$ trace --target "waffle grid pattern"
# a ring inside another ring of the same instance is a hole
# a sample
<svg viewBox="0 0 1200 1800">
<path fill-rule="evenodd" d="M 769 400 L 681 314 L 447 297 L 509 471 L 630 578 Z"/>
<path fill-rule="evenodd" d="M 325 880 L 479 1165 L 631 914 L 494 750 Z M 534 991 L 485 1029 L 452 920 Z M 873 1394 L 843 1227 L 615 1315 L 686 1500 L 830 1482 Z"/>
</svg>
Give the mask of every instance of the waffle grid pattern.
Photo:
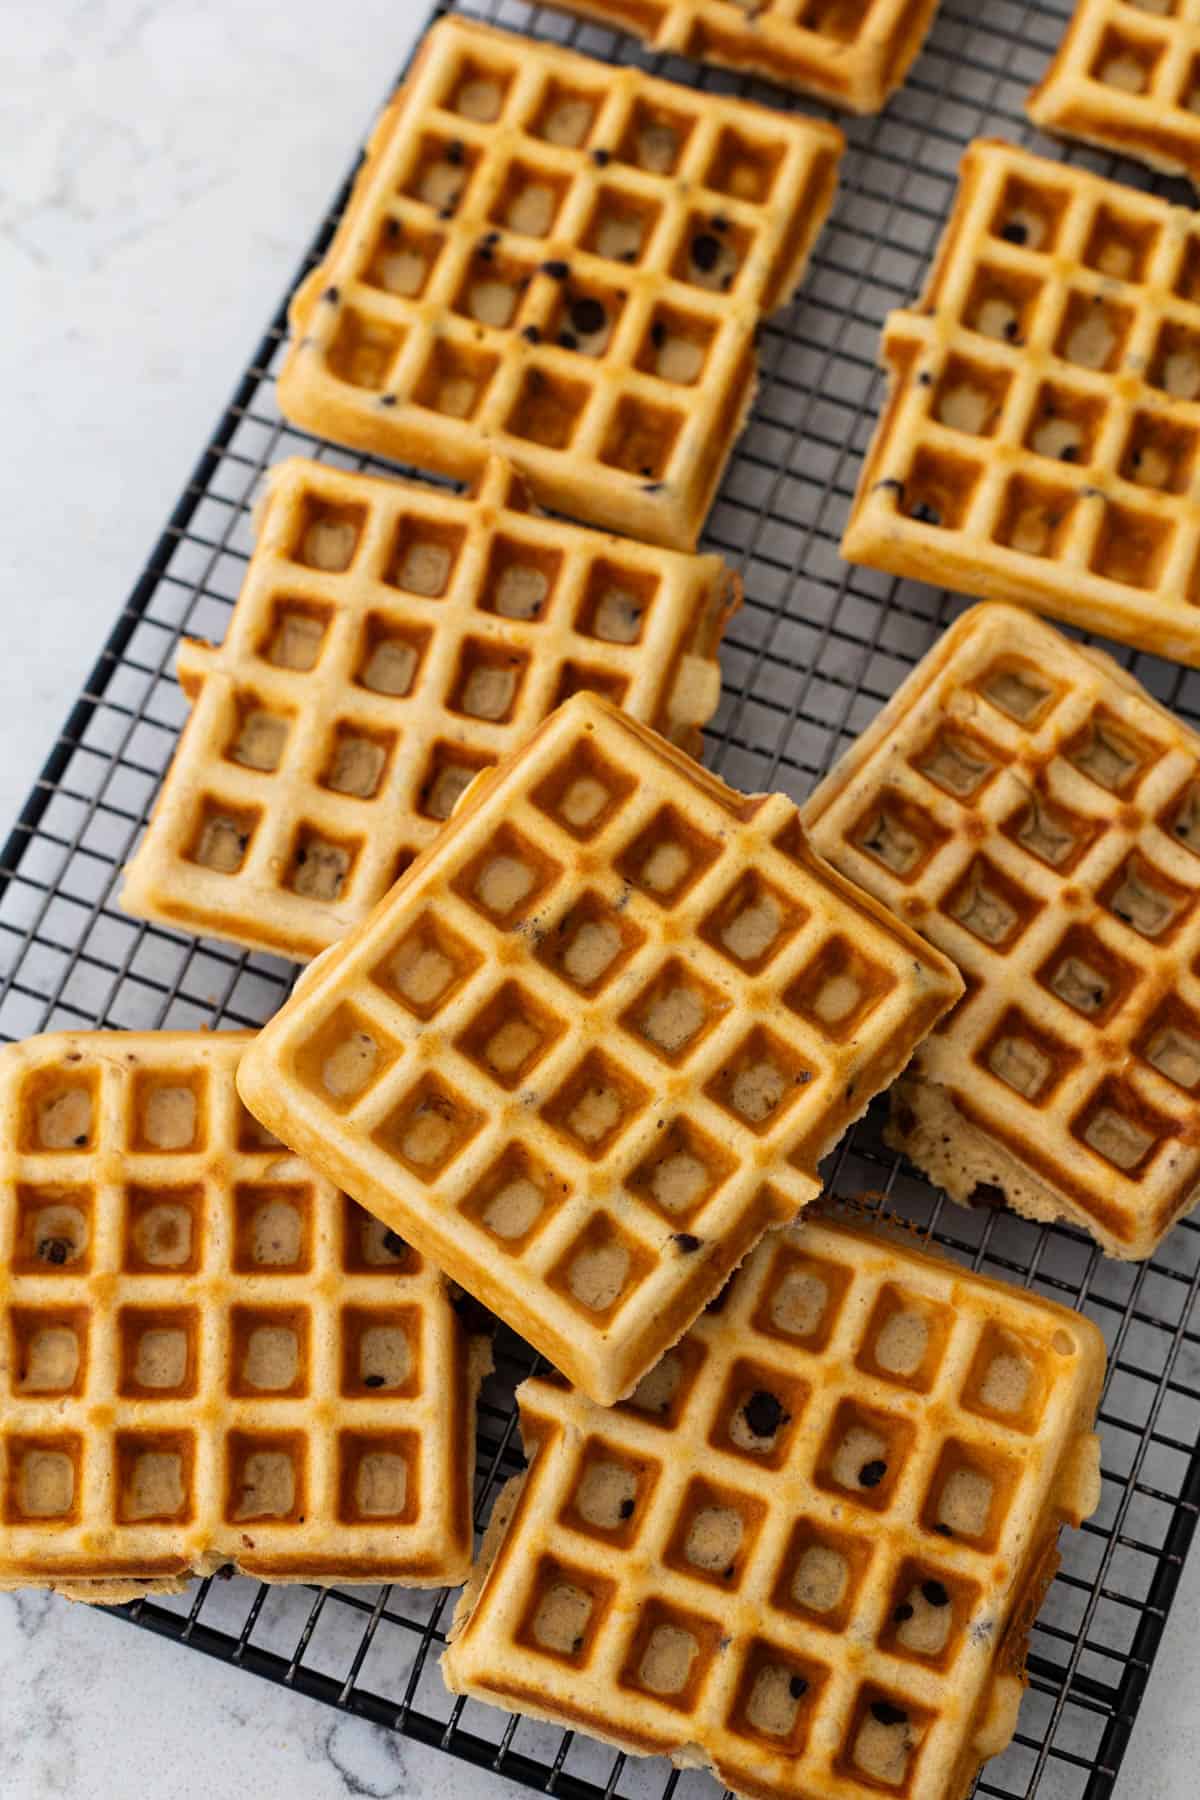
<svg viewBox="0 0 1200 1800">
<path fill-rule="evenodd" d="M 6 1139 L 0 1183 L 0 1376 L 5 1392 L 0 1453 L 5 1528 L 0 1580 L 87 1584 L 212 1572 L 225 1563 L 277 1580 L 412 1580 L 439 1585 L 468 1566 L 473 1426 L 466 1339 L 439 1273 L 264 1133 L 239 1102 L 233 1078 L 249 1034 L 49 1035 L 7 1050 L 0 1075 Z"/>
<path fill-rule="evenodd" d="M 703 1318 L 622 1407 L 606 1412 L 556 1383 L 530 1382 L 517 1395 L 532 1467 L 502 1549 L 480 1594 L 464 1598 L 443 1666 L 451 1686 L 482 1698 L 510 1699 L 663 1751 L 696 1745 L 735 1790 L 816 1797 L 880 1791 L 957 1800 L 985 1747 L 1001 1749 L 1016 1717 L 1020 1630 L 1062 1521 L 1087 1516 L 1099 1491 L 1090 1422 L 1104 1364 L 1101 1338 L 1066 1312 L 962 1275 L 904 1247 L 818 1221 L 767 1241 L 732 1282 L 718 1311 Z"/>
<path fill-rule="evenodd" d="M 738 70 L 750 70 L 784 86 L 804 91 L 861 114 L 877 111 L 904 78 L 927 30 L 937 0 L 792 0 L 754 0 L 754 4 L 739 4 L 737 0 L 632 0 L 569 0 L 570 10 L 637 33 L 653 50 L 713 62 Z"/>
<path fill-rule="evenodd" d="M 882 351 L 895 383 L 867 462 L 843 546 L 846 556 L 900 572 L 939 571 L 969 592 L 1036 605 L 1050 614 L 1196 665 L 1200 660 L 1200 511 L 1191 494 L 1200 416 L 1200 245 L 1191 212 L 1002 144 L 983 144 L 966 153 L 959 196 L 919 310 L 891 314 Z"/>
<path fill-rule="evenodd" d="M 985 606 L 966 616 L 896 702 L 894 711 L 812 797 L 804 812 L 817 848 L 841 870 L 906 917 L 952 958 L 967 978 L 969 995 L 916 1057 L 918 1077 L 943 1085 L 972 1125 L 1044 1176 L 1072 1216 L 1116 1255 L 1145 1256 L 1197 1194 L 1200 1152 L 1189 1143 L 1200 1074 L 1200 914 L 1200 742 L 1114 670 L 1016 609 Z"/>
<path fill-rule="evenodd" d="M 573 690 L 594 688 L 692 750 L 720 695 L 715 645 L 738 596 L 736 583 L 719 558 L 687 556 L 614 540 L 530 513 L 507 465 L 493 458 L 476 497 L 350 475 L 296 459 L 273 472 L 260 516 L 260 537 L 223 646 L 182 643 L 176 668 L 195 710 L 121 897 L 131 911 L 302 959 L 327 947 L 363 917 L 438 830 L 465 786 Z"/>
<path fill-rule="evenodd" d="M 292 305 L 295 346 L 280 376 L 280 402 L 289 419 L 356 447 L 463 476 L 498 449 L 526 476 L 539 500 L 576 518 L 680 549 L 692 549 L 755 384 L 754 333 L 760 319 L 790 298 L 831 203 L 843 138 L 834 127 L 663 84 L 449 19 L 428 34 L 408 81 L 379 123 L 340 231 Z"/>
<path fill-rule="evenodd" d="M 846 123 L 851 144 L 833 217 L 814 249 L 805 304 L 766 322 L 760 342 L 763 381 L 706 528 L 705 544 L 741 567 L 747 598 L 723 645 L 724 702 L 706 736 L 706 761 L 738 788 L 805 794 L 888 698 L 958 609 L 950 595 L 840 562 L 836 548 L 882 395 L 874 348 L 883 317 L 918 289 L 954 198 L 958 163 L 967 140 L 988 132 L 1029 140 L 1025 98 L 1066 28 L 1067 0 L 979 7 L 943 0 L 923 52 L 883 117 Z M 287 324 L 283 307 L 265 328 L 54 747 L 3 854 L 1 1031 L 14 1039 L 48 1028 L 258 1026 L 279 1006 L 292 973 L 277 962 L 128 918 L 114 899 L 189 709 L 170 671 L 181 634 L 222 640 L 254 545 L 250 506 L 267 466 L 296 453 L 357 469 L 363 461 L 286 427 L 274 398 Z M 1200 1392 L 1189 1360 L 1200 1326 L 1200 1227 L 1182 1220 L 1148 1264 L 1112 1263 L 1078 1233 L 948 1203 L 882 1143 L 883 1109 L 871 1109 L 824 1170 L 834 1193 L 881 1190 L 956 1260 L 1060 1299 L 1100 1323 L 1110 1347 L 1110 1379 L 1103 1408 L 1104 1502 L 1096 1518 L 1063 1541 L 1065 1562 L 1033 1629 L 1029 1686 L 1013 1746 L 990 1764 L 979 1791 L 995 1800 L 1109 1800 L 1159 1645 L 1200 1504 Z M 239 1579 L 200 1581 L 178 1598 L 146 1601 L 117 1615 L 157 1634 L 566 1800 L 712 1800 L 710 1778 L 623 1756 L 586 1738 L 448 1697 L 435 1664 L 449 1618 L 447 1596 L 413 1590 L 279 1587 Z M 481 1396 L 477 1521 L 488 1517 L 498 1484 L 517 1468 L 512 1388 L 534 1365 L 529 1349 L 501 1333 L 497 1375 Z M 508 0 L 465 0 L 494 21 L 622 63 L 638 55 L 631 39 Z M 1193 726 L 1200 717 L 1200 694 L 1187 670 L 1124 651 L 1141 681 Z M 656 68 L 704 93 L 733 87 L 781 107 L 781 93 L 674 59 Z M 323 256 L 349 189 L 348 179 L 317 228 L 305 271 Z M 1116 174 L 1113 163 L 1073 149 L 1068 156 Z M 1145 186 L 1146 171 L 1126 163 L 1121 179 Z"/>
<path fill-rule="evenodd" d="M 1030 115 L 1040 128 L 1084 139 L 1098 147 L 1137 156 L 1169 175 L 1185 175 L 1200 184 L 1200 9 L 1195 0 L 1079 0 L 1058 52 L 1028 101 Z"/>
<path fill-rule="evenodd" d="M 551 717 L 519 757 L 468 798 L 426 863 L 344 948 L 337 948 L 255 1043 L 239 1074 L 250 1107 L 524 1334 L 598 1401 L 618 1400 L 683 1330 L 769 1223 L 789 1218 L 821 1191 L 816 1163 L 957 995 L 957 977 L 913 935 L 870 913 L 806 850 L 793 804 L 781 796 L 745 801 L 593 696 L 579 695 Z"/>
</svg>

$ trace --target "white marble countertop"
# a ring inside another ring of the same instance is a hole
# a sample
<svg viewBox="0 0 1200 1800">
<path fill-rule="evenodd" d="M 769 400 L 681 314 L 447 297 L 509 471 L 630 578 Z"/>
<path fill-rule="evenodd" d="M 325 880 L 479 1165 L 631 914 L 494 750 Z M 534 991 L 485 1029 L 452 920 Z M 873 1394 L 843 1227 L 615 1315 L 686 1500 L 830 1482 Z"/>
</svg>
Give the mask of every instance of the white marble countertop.
<svg viewBox="0 0 1200 1800">
<path fill-rule="evenodd" d="M 10 652 L 0 663 L 0 825 L 12 817 L 223 402 L 423 13 L 421 0 L 49 0 L 12 8 L 5 24 L 6 71 L 0 121 L 0 283 L 8 325 L 0 337 L 0 387 L 7 426 L 0 447 L 0 535 Z M 491 1800 L 520 1791 L 507 1782 L 128 1627 L 98 1612 L 36 1594 L 0 1597 L 0 1733 L 3 1800 L 116 1800 L 135 1793 L 178 1800 L 421 1796 L 423 1800 Z M 1192 1559 L 1117 1791 L 1120 1800 L 1194 1800 L 1200 1754 L 1200 1640 L 1191 1625 L 1200 1597 L 1200 1554 Z"/>
</svg>

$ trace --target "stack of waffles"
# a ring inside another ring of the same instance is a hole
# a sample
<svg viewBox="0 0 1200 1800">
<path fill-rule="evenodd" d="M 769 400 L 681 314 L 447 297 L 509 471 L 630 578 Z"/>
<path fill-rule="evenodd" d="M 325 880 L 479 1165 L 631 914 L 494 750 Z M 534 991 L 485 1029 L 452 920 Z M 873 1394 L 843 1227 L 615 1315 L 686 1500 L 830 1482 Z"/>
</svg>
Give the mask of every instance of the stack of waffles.
<svg viewBox="0 0 1200 1800">
<path fill-rule="evenodd" d="M 986 1185 L 1037 1218 L 1067 1217 L 1115 1256 L 1147 1257 L 1200 1188 L 1194 1097 L 1200 1090 L 1200 743 L 1116 666 L 1007 605 L 977 608 L 952 629 L 808 803 L 735 793 L 694 761 L 720 696 L 719 641 L 741 597 L 737 573 L 695 544 L 755 388 L 758 328 L 795 290 L 834 196 L 842 138 L 834 127 L 450 18 L 435 25 L 376 130 L 336 235 L 296 295 L 279 402 L 292 424 L 474 483 L 467 493 L 293 458 L 272 471 L 226 642 L 181 646 L 178 676 L 193 709 L 121 897 L 136 916 L 312 963 L 260 1035 L 92 1032 L 38 1038 L 0 1053 L 1 1581 L 111 1603 L 232 1567 L 271 1581 L 466 1583 L 443 1668 L 452 1690 L 713 1771 L 743 1796 L 957 1800 L 1014 1729 L 1029 1629 L 1055 1565 L 1058 1530 L 1096 1507 L 1102 1339 L 1080 1315 L 932 1256 L 903 1226 L 821 1206 L 821 1160 L 889 1087 L 894 1141 L 959 1199 Z M 1165 204 L 1000 145 L 976 145 L 922 308 L 893 316 L 883 346 L 896 381 L 846 534 L 846 554 L 1021 601 L 1199 664 L 1200 522 L 1191 467 L 1200 432 L 1200 237 Z M 653 44 L 772 74 L 861 110 L 879 106 L 917 53 L 932 0 L 572 2 L 635 25 Z M 472 1572 L 473 1408 L 489 1359 L 473 1297 L 555 1365 L 519 1393 L 529 1470 L 500 1497 Z M 1126 25 L 1105 0 L 1109 63 L 1153 39 L 1154 92 L 1189 97 L 1178 21 Z"/>
</svg>

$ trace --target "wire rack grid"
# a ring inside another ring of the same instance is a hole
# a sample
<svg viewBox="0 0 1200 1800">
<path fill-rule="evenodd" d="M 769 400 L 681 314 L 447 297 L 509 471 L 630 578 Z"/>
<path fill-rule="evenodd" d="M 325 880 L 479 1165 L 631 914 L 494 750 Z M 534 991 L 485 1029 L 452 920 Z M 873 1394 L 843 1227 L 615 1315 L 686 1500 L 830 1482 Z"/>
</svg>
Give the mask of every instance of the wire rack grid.
<svg viewBox="0 0 1200 1800">
<path fill-rule="evenodd" d="M 883 314 L 915 292 L 951 202 L 958 159 L 969 139 L 989 132 L 1028 142 L 1022 99 L 1062 32 L 1068 0 L 991 0 L 985 14 L 966 0 L 946 0 L 924 54 L 883 116 L 851 123 L 839 198 L 798 301 L 763 329 L 761 390 L 710 519 L 705 540 L 742 569 L 747 600 L 724 645 L 724 700 L 708 735 L 707 761 L 738 787 L 806 793 L 962 606 L 952 596 L 841 563 L 836 547 L 882 390 L 873 355 Z M 251 504 L 265 467 L 296 450 L 350 468 L 368 464 L 286 427 L 275 403 L 273 378 L 286 329 L 282 307 L 261 341 L 60 735 L 0 857 L 0 1037 L 56 1028 L 258 1026 L 280 1005 L 292 973 L 283 964 L 131 921 L 114 898 L 187 711 L 170 665 L 181 632 L 221 639 L 252 543 Z M 952 1207 L 882 1145 L 877 1107 L 840 1148 L 827 1172 L 833 1193 L 877 1192 L 953 1257 L 1078 1307 L 1104 1330 L 1111 1358 L 1102 1411 L 1104 1494 L 1096 1517 L 1064 1542 L 1064 1562 L 1031 1637 L 1029 1687 L 1012 1747 L 985 1768 L 975 1792 L 999 1800 L 1103 1800 L 1112 1790 L 1200 1506 L 1200 1222 L 1183 1221 L 1146 1265 L 1111 1263 L 1077 1232 L 1035 1226 L 1006 1212 Z M 124 1608 L 129 1621 L 567 1800 L 712 1800 L 718 1789 L 706 1775 L 624 1757 L 589 1740 L 447 1695 L 436 1669 L 450 1613 L 449 1596 L 394 1589 L 291 1589 L 215 1578 L 179 1597 Z M 500 1482 L 521 1465 L 512 1388 L 536 1366 L 533 1353 L 502 1329 L 479 1416 L 478 1516 L 485 1519 Z M 463 10 L 618 61 L 638 56 L 629 40 L 511 0 L 464 0 Z M 1120 658 L 1168 705 L 1200 724 L 1200 675 L 1125 651 Z M 789 106 L 776 90 L 662 57 L 657 72 Z M 346 198 L 347 181 L 322 223 L 303 268 L 319 258 Z M 1111 174 L 1109 161 L 1080 152 L 1080 160 Z"/>
</svg>

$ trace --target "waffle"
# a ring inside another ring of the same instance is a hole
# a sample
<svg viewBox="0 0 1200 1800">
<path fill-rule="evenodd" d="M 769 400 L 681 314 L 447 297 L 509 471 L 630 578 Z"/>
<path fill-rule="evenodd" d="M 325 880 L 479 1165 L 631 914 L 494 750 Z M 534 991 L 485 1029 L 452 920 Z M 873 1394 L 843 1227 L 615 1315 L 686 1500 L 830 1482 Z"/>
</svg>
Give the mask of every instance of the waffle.
<svg viewBox="0 0 1200 1800">
<path fill-rule="evenodd" d="M 890 315 L 882 344 L 892 388 L 863 472 L 842 548 L 847 558 L 981 596 L 1024 604 L 1176 660 L 1200 666 L 1200 509 L 1194 497 L 1193 464 L 1200 428 L 1200 231 L 1194 214 L 1086 173 L 997 143 L 978 142 L 963 157 L 959 196 L 919 308 Z"/>
<path fill-rule="evenodd" d="M 875 113 L 902 83 L 929 29 L 937 0 L 761 0 L 641 0 L 632 10 L 626 0 L 557 0 L 567 10 L 637 34 L 654 52 L 683 56 L 761 75 L 783 86 L 812 94 L 857 113 Z"/>
<path fill-rule="evenodd" d="M 624 1396 L 685 1329 L 767 1227 L 792 1216 L 821 1191 L 816 1164 L 961 991 L 951 965 L 811 855 L 786 797 L 742 798 L 598 696 L 579 694 L 552 715 L 518 755 L 478 779 L 438 839 L 362 926 L 313 966 L 242 1062 L 238 1087 L 253 1113 L 432 1259 L 601 1403 Z"/>
<path fill-rule="evenodd" d="M 509 465 L 494 457 L 471 498 L 291 459 L 271 472 L 256 548 L 222 648 L 185 639 L 178 653 L 178 677 L 194 708 L 143 841 L 127 870 L 120 904 L 135 915 L 303 960 L 329 945 L 365 915 L 436 831 L 473 775 L 519 742 L 562 698 L 581 688 L 598 689 L 694 753 L 720 693 L 717 645 L 741 590 L 718 556 L 689 556 L 617 540 L 532 513 Z"/>
<path fill-rule="evenodd" d="M 643 540 L 686 550 L 693 546 L 755 388 L 755 326 L 793 294 L 833 196 L 843 137 L 833 126 L 682 87 L 452 17 L 431 28 L 406 80 L 377 125 L 345 215 L 324 260 L 299 289 L 291 310 L 293 344 L 279 378 L 279 402 L 289 420 L 341 443 L 458 476 L 478 471 L 490 449 L 509 457 L 548 507 Z"/>
<path fill-rule="evenodd" d="M 817 849 L 952 958 L 966 978 L 966 997 L 921 1049 L 893 1094 L 894 1141 L 957 1199 L 986 1199 L 999 1186 L 1016 1209 L 1038 1219 L 1069 1218 L 1091 1233 L 1111 1256 L 1148 1257 L 1174 1220 L 1200 1197 L 1200 1142 L 1195 1128 L 1200 1069 L 1200 737 L 1181 725 L 1105 654 L 1075 644 L 1017 609 L 991 604 L 971 610 L 948 631 L 811 799 L 803 817 Z"/>
<path fill-rule="evenodd" d="M 961 1800 L 982 1760 L 1005 1747 L 1016 1724 L 1028 1631 L 1056 1565 L 1059 1524 L 1082 1521 L 1099 1503 L 1099 1442 L 1090 1429 L 1105 1365 L 1098 1329 L 1065 1308 L 921 1253 L 900 1235 L 808 1221 L 762 1243 L 711 1311 L 616 1411 L 602 1411 L 565 1386 L 533 1379 L 517 1393 L 531 1468 L 507 1489 L 457 1612 L 441 1670 L 451 1690 L 585 1730 L 638 1754 L 666 1753 L 681 1765 L 708 1765 L 735 1793 L 781 1800 L 842 1800 L 879 1791 L 918 1800 Z"/>
<path fill-rule="evenodd" d="M 96 1032 L 40 1036 L 0 1051 L 0 1110 L 4 1119 L 0 1277 L 0 1587 L 48 1586 L 79 1600 L 116 1601 L 181 1587 L 226 1565 L 267 1581 L 448 1583 L 461 1579 L 470 1563 L 475 1391 L 488 1363 L 486 1344 L 465 1334 L 442 1276 L 412 1250 L 286 1151 L 239 1105 L 233 1076 L 250 1034 Z"/>
<path fill-rule="evenodd" d="M 1085 140 L 1104 149 L 1137 157 L 1166 174 L 1186 176 L 1200 186 L 1200 13 L 1194 0 L 1079 0 L 1060 47 L 1042 80 L 1030 93 L 1026 110 L 1042 129 Z"/>
</svg>

